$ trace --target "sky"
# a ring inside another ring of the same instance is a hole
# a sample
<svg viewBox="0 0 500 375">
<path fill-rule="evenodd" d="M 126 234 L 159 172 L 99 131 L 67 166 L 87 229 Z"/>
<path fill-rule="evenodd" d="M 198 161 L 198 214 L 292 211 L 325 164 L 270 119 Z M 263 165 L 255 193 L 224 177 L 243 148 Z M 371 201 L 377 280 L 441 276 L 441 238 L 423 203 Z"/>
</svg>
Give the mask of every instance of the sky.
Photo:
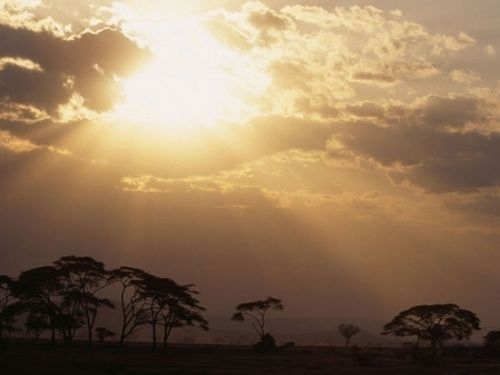
<svg viewBox="0 0 500 375">
<path fill-rule="evenodd" d="M 476 312 L 486 325 L 497 326 L 500 309 L 500 140 L 500 23 L 500 1 L 490 0 L 269 1 L 208 0 L 204 1 L 2 0 L 0 8 L 0 273 L 16 276 L 22 270 L 48 264 L 63 255 L 89 255 L 112 267 L 130 265 L 184 283 L 196 283 L 202 303 L 210 313 L 230 316 L 236 304 L 272 296 L 282 299 L 288 317 L 326 317 L 371 318 L 389 321 L 396 313 L 413 305 L 451 302 Z"/>
</svg>

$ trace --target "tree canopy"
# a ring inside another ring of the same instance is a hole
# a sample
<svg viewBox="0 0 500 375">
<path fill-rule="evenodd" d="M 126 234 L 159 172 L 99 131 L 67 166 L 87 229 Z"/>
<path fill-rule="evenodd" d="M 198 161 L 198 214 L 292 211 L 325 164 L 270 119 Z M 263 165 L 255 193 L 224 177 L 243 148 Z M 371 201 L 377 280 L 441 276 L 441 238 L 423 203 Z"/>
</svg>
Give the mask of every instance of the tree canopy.
<svg viewBox="0 0 500 375">
<path fill-rule="evenodd" d="M 5 275 L 0 275 L 0 341 L 3 337 L 4 333 L 8 333 L 16 330 L 14 325 L 15 321 L 16 309 L 15 299 L 12 293 L 12 288 L 13 280 L 9 277 Z"/>
<path fill-rule="evenodd" d="M 492 330 L 487 333 L 484 337 L 484 345 L 490 347 L 500 347 L 500 330 Z"/>
<path fill-rule="evenodd" d="M 266 316 L 269 311 L 281 311 L 285 308 L 281 300 L 273 297 L 269 297 L 266 299 L 243 303 L 236 306 L 236 312 L 232 315 L 232 320 L 239 321 L 244 321 L 245 317 L 251 318 L 252 322 L 251 326 L 259 337 L 261 343 L 266 335 L 270 335 L 270 332 L 266 332 Z"/>
<path fill-rule="evenodd" d="M 458 340 L 468 339 L 474 331 L 480 329 L 480 320 L 473 312 L 461 308 L 455 304 L 435 304 L 433 305 L 417 305 L 401 312 L 390 322 L 384 325 L 382 334 L 398 336 L 402 337 L 407 336 L 415 336 L 419 339 L 427 340 L 431 343 L 433 354 L 435 357 L 437 344 L 442 347 L 446 341 L 453 339 Z"/>
<path fill-rule="evenodd" d="M 355 335 L 360 332 L 360 328 L 357 326 L 351 323 L 343 323 L 338 326 L 338 330 L 341 335 L 345 338 L 345 346 L 348 347 L 350 342 L 350 339 Z"/>
<path fill-rule="evenodd" d="M 191 326 L 208 329 L 208 323 L 201 315 L 205 310 L 195 296 L 199 293 L 193 289 L 194 285 L 181 285 L 168 278 L 156 276 L 138 268 L 123 266 L 111 271 L 106 270 L 103 263 L 90 257 L 69 255 L 59 258 L 50 265 L 37 267 L 21 272 L 17 279 L 0 274 L 0 341 L 5 334 L 19 329 L 14 323 L 17 316 L 23 318 L 26 331 L 39 338 L 45 330 L 49 330 L 52 344 L 55 345 L 57 332 L 61 336 L 66 344 L 71 344 L 79 329 L 85 328 L 89 345 L 93 340 L 93 335 L 97 334 L 100 341 L 111 332 L 102 327 L 95 329 L 98 311 L 103 307 L 114 308 L 114 304 L 108 298 L 104 298 L 99 294 L 103 289 L 115 284 L 119 292 L 119 310 L 122 318 L 119 334 L 119 345 L 122 346 L 125 339 L 144 325 L 149 324 L 153 327 L 153 346 L 156 346 L 156 326 L 162 327 L 164 349 L 173 328 Z"/>
</svg>

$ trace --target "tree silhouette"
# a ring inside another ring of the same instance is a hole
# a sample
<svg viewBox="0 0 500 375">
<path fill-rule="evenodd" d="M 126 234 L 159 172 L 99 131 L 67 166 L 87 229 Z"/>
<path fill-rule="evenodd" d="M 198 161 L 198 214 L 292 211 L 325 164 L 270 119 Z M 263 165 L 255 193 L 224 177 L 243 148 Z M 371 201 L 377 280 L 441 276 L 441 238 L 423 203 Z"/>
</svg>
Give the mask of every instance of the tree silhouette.
<svg viewBox="0 0 500 375">
<path fill-rule="evenodd" d="M 233 313 L 232 320 L 239 321 L 244 321 L 246 317 L 250 318 L 252 322 L 251 326 L 258 336 L 261 343 L 264 342 L 266 335 L 270 335 L 270 332 L 266 332 L 265 326 L 266 322 L 266 316 L 269 311 L 282 311 L 284 307 L 281 300 L 273 297 L 268 297 L 267 299 L 239 304 L 236 308 L 237 312 Z"/>
<path fill-rule="evenodd" d="M 71 323 L 64 320 L 61 296 L 62 283 L 61 284 L 59 271 L 53 266 L 42 266 L 25 271 L 21 273 L 18 279 L 13 285 L 13 290 L 14 294 L 19 300 L 18 305 L 25 311 L 29 313 L 35 312 L 39 320 L 44 320 L 51 331 L 51 343 L 55 346 L 55 336 L 56 330 L 65 330 L 64 325 Z"/>
<path fill-rule="evenodd" d="M 51 330 L 51 344 L 55 345 L 57 331 L 66 343 L 70 344 L 79 328 L 86 327 L 88 343 L 92 344 L 94 332 L 102 340 L 110 335 L 108 331 L 102 327 L 94 329 L 98 312 L 103 307 L 115 308 L 109 299 L 99 297 L 98 292 L 114 283 L 120 285 L 120 310 L 122 318 L 119 343 L 121 349 L 126 338 L 145 324 L 151 324 L 153 332 L 153 347 L 157 347 L 157 328 L 162 326 L 163 346 L 166 351 L 168 339 L 173 329 L 184 326 L 195 326 L 208 330 L 208 323 L 201 314 L 205 310 L 194 296 L 199 293 L 191 288 L 195 285 L 180 285 L 171 279 L 154 276 L 140 269 L 131 267 L 121 267 L 112 271 L 106 271 L 103 263 L 90 257 L 64 256 L 55 261 L 53 265 L 38 267 L 23 271 L 16 281 L 7 276 L 0 275 L 0 340 L 8 332 L 18 328 L 14 326 L 16 316 L 21 315 L 24 319 L 25 330 L 38 339 L 44 330 Z"/>
<path fill-rule="evenodd" d="M 116 334 L 104 327 L 96 327 L 95 330 L 96 335 L 99 341 L 99 342 L 103 343 L 105 339 L 109 337 L 112 337 Z"/>
<path fill-rule="evenodd" d="M 199 303 L 197 299 L 193 298 L 192 293 L 194 292 L 184 285 L 165 306 L 162 310 L 161 317 L 162 317 L 161 324 L 163 327 L 163 351 L 166 352 L 168 340 L 173 329 L 185 326 L 195 326 L 208 331 L 208 323 L 200 313 L 205 310 Z"/>
<path fill-rule="evenodd" d="M 345 338 L 345 347 L 348 347 L 350 343 L 350 339 L 355 335 L 360 332 L 360 328 L 357 326 L 353 324 L 349 323 L 343 323 L 338 326 L 338 330 L 341 335 Z"/>
<path fill-rule="evenodd" d="M 90 257 L 65 256 L 60 258 L 54 263 L 60 274 L 60 280 L 62 284 L 62 294 L 65 301 L 64 305 L 67 314 L 76 320 L 83 321 L 87 329 L 88 342 L 91 346 L 93 337 L 93 331 L 98 311 L 101 307 L 115 308 L 109 299 L 97 297 L 97 293 L 104 288 L 111 284 L 111 279 L 109 274 L 105 269 L 103 263 L 97 261 Z"/>
<path fill-rule="evenodd" d="M 146 302 L 145 306 L 148 312 L 149 323 L 152 327 L 153 350 L 156 350 L 157 336 L 157 325 L 163 326 L 163 349 L 166 353 L 168 339 L 173 329 L 179 327 L 186 325 L 191 326 L 197 326 L 203 329 L 208 329 L 208 322 L 201 316 L 201 312 L 205 310 L 193 296 L 196 292 L 191 289 L 192 285 L 180 285 L 168 278 L 162 278 L 154 276 L 149 276 L 144 278 L 140 284 L 140 292 Z"/>
<path fill-rule="evenodd" d="M 152 348 L 155 352 L 157 344 L 157 328 L 162 317 L 162 311 L 167 307 L 172 294 L 174 294 L 176 289 L 178 286 L 173 280 L 166 278 L 160 278 L 149 274 L 148 276 L 143 278 L 142 282 L 140 283 L 139 292 L 145 301 L 145 309 L 148 313 L 148 320 L 152 328 Z"/>
<path fill-rule="evenodd" d="M 451 339 L 461 340 L 469 338 L 474 330 L 480 330 L 480 320 L 473 312 L 460 308 L 454 304 L 436 304 L 434 305 L 422 305 L 414 306 L 401 312 L 390 322 L 384 325 L 382 335 L 409 336 L 415 336 L 419 339 L 428 340 L 431 344 L 433 357 L 436 358 L 437 348 L 438 345 L 442 348 L 445 342 Z"/>
<path fill-rule="evenodd" d="M 16 330 L 15 325 L 15 317 L 18 312 L 16 307 L 15 298 L 12 291 L 13 281 L 9 276 L 4 275 L 0 275 L 0 342 L 4 338 L 5 334 L 12 332 Z"/>
<path fill-rule="evenodd" d="M 50 324 L 47 320 L 47 316 L 44 314 L 43 310 L 37 309 L 33 305 L 27 312 L 27 314 L 24 325 L 27 332 L 33 334 L 35 340 L 38 340 L 42 332 L 50 328 Z"/>
<path fill-rule="evenodd" d="M 147 301 L 143 292 L 143 286 L 146 280 L 155 277 L 141 269 L 123 266 L 110 272 L 113 281 L 121 285 L 120 298 L 120 309 L 122 317 L 122 322 L 120 331 L 119 348 L 123 346 L 124 340 L 134 332 L 141 326 L 149 322 L 146 305 Z"/>
<path fill-rule="evenodd" d="M 492 330 L 487 333 L 484 338 L 484 345 L 490 347 L 499 347 L 500 345 L 500 330 Z"/>
</svg>

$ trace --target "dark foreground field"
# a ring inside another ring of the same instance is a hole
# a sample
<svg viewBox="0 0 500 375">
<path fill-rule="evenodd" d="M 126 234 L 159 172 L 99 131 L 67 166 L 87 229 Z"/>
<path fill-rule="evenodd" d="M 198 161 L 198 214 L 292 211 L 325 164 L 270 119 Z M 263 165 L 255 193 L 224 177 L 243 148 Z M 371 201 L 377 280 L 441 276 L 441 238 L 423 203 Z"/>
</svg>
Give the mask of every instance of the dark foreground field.
<svg viewBox="0 0 500 375">
<path fill-rule="evenodd" d="M 192 345 L 188 346 L 172 346 L 168 354 L 152 353 L 148 347 L 140 345 L 130 345 L 120 352 L 113 346 L 95 346 L 91 351 L 82 345 L 52 348 L 48 345 L 17 342 L 0 351 L 0 375 L 22 375 L 26 374 L 49 375 L 121 375 L 206 374 L 450 374 L 500 374 L 500 360 L 491 355 L 487 356 L 479 350 L 463 349 L 450 353 L 437 364 L 415 364 L 410 350 L 379 348 L 375 349 L 363 348 L 355 350 L 339 348 L 307 348 L 303 347 L 278 349 L 271 353 L 260 354 L 247 347 L 215 346 Z"/>
</svg>

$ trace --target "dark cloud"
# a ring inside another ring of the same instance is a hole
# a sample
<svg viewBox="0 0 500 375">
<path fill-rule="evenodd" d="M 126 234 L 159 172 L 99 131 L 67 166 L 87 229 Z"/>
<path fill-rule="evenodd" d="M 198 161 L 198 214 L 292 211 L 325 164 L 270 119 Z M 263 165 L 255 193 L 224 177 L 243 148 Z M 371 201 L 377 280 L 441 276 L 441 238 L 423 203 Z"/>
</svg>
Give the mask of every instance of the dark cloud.
<svg viewBox="0 0 500 375">
<path fill-rule="evenodd" d="M 407 117 L 393 118 L 384 122 L 359 121 L 339 126 L 339 132 L 335 137 L 351 153 L 371 159 L 389 168 L 394 168 L 392 175 L 399 182 L 406 180 L 431 192 L 462 191 L 496 186 L 500 185 L 500 169 L 498 169 L 498 161 L 500 157 L 500 133 L 482 133 L 470 130 L 449 131 L 449 127 L 460 128 L 469 123 L 473 123 L 479 126 L 488 119 L 479 111 L 480 103 L 478 99 L 461 97 L 449 98 L 430 97 L 422 106 L 407 113 Z M 348 107 L 347 111 L 359 113 L 361 107 Z M 380 115 L 379 111 L 368 111 L 368 113 Z M 338 150 L 332 150 L 332 155 L 338 156 Z M 399 111 L 389 111 L 394 115 Z M 367 113 L 361 109 L 362 115 Z M 372 110 L 378 109 L 375 105 Z"/>
<path fill-rule="evenodd" d="M 491 190 L 488 190 L 461 196 L 448 202 L 448 206 L 453 209 L 465 212 L 469 214 L 483 215 L 489 218 L 494 218 L 500 221 L 500 191 Z"/>
<path fill-rule="evenodd" d="M 38 32 L 27 29 L 14 28 L 0 24 L 0 58 L 21 58 L 39 65 L 41 69 L 35 70 L 16 65 L 8 64 L 0 72 L 0 101 L 31 105 L 52 114 L 61 105 L 65 104 L 74 93 L 81 95 L 87 108 L 97 111 L 105 111 L 110 109 L 119 97 L 120 87 L 116 77 L 123 77 L 132 73 L 137 66 L 145 61 L 149 55 L 148 51 L 139 47 L 136 43 L 129 39 L 119 30 L 105 29 L 95 32 L 85 32 L 71 38 L 63 39 L 45 31 Z"/>
<path fill-rule="evenodd" d="M 432 96 L 427 99 L 426 104 L 421 113 L 423 123 L 429 126 L 446 127 L 446 126 L 455 127 L 461 127 L 468 123 L 482 121 L 484 116 L 481 115 L 479 108 L 479 99 L 472 97 L 457 96 L 449 98 L 444 98 L 436 96 Z"/>
<path fill-rule="evenodd" d="M 8 64 L 0 72 L 0 100 L 5 103 L 19 103 L 33 106 L 39 109 L 52 113 L 56 110 L 59 105 L 67 102 L 73 94 L 68 86 L 68 78 L 56 72 L 44 72 L 35 70 L 31 70 L 14 65 Z"/>
<path fill-rule="evenodd" d="M 362 71 L 360 72 L 355 72 L 353 75 L 353 79 L 358 81 L 375 82 L 383 84 L 391 84 L 396 83 L 397 80 L 395 76 L 384 72 L 374 72 Z"/>
<path fill-rule="evenodd" d="M 490 153 L 486 153 L 478 151 L 482 154 L 470 159 L 459 157 L 449 160 L 438 162 L 426 162 L 414 168 L 408 175 L 408 180 L 417 185 L 424 187 L 427 191 L 438 192 L 459 191 L 476 190 L 482 188 L 494 187 L 500 185 L 500 172 L 498 166 L 498 161 L 500 157 L 500 137 L 495 137 L 495 139 L 484 140 L 478 147 L 489 145 L 497 148 L 497 151 Z"/>
<path fill-rule="evenodd" d="M 67 149 L 78 152 L 79 150 L 73 148 L 71 143 L 73 139 L 78 137 L 85 133 L 85 130 L 91 128 L 91 123 L 85 120 L 75 121 L 62 125 L 54 122 L 48 119 L 44 120 L 39 120 L 33 123 L 28 123 L 25 121 L 14 120 L 6 121 L 8 120 L 0 121 L 0 129 L 8 132 L 14 136 L 28 141 L 40 146 L 50 147 L 51 146 Z"/>
</svg>

